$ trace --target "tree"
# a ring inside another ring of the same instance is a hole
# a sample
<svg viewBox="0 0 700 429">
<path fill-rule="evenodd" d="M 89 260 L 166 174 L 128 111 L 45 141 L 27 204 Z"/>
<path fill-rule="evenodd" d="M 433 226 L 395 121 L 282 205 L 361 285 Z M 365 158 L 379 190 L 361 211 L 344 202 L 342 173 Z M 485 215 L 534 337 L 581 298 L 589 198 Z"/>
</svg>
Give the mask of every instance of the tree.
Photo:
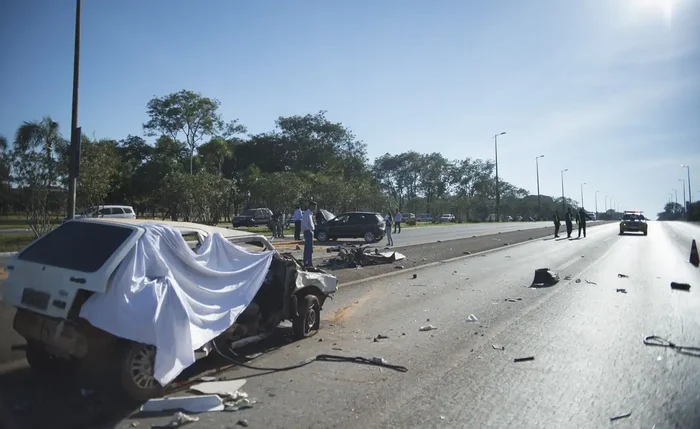
<svg viewBox="0 0 700 429">
<path fill-rule="evenodd" d="M 52 215 L 57 213 L 56 208 L 62 206 L 60 189 L 53 189 L 60 184 L 58 153 L 65 152 L 67 144 L 59 132 L 59 124 L 55 122 L 49 117 L 45 117 L 41 122 L 24 122 L 16 132 L 14 148 L 12 155 L 12 165 L 15 181 L 19 187 L 23 188 L 22 204 L 27 221 L 34 234 L 38 237 L 48 232 L 57 219 L 52 219 Z"/>
<path fill-rule="evenodd" d="M 98 205 L 104 204 L 106 198 L 117 182 L 120 166 L 117 142 L 110 140 L 93 141 L 83 135 L 81 145 L 81 167 L 76 190 L 76 198 L 77 206 L 85 209 Z"/>
<path fill-rule="evenodd" d="M 148 136 L 166 135 L 176 141 L 180 134 L 184 134 L 185 143 L 189 150 L 190 160 L 190 174 L 193 174 L 194 153 L 197 146 L 204 136 L 213 136 L 219 133 L 229 136 L 238 133 L 245 132 L 245 128 L 235 120 L 225 125 L 217 111 L 221 104 L 218 100 L 205 97 L 198 93 L 184 90 L 161 97 L 155 97 L 147 103 L 147 113 L 151 119 L 142 126 Z"/>
<path fill-rule="evenodd" d="M 4 135 L 0 135 L 0 213 L 5 213 L 10 205 L 11 203 L 10 197 L 11 193 L 11 180 L 10 176 L 11 168 L 11 157 L 9 152 L 9 148 L 7 140 Z"/>
<path fill-rule="evenodd" d="M 180 214 L 183 220 L 213 225 L 219 223 L 223 215 L 231 209 L 226 202 L 231 200 L 230 195 L 235 192 L 235 187 L 232 181 L 218 175 L 204 172 L 195 175 L 178 172 L 169 173 L 164 179 L 161 193 L 164 201 L 170 207 L 171 213 L 176 220 Z"/>
</svg>

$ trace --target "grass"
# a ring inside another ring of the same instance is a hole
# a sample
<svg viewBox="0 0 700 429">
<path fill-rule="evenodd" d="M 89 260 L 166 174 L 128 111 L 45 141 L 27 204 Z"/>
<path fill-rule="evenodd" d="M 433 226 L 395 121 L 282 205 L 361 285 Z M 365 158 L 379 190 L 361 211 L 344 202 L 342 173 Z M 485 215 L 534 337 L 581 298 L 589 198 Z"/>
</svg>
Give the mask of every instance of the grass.
<svg viewBox="0 0 700 429">
<path fill-rule="evenodd" d="M 15 252 L 21 250 L 34 240 L 35 238 L 34 234 L 31 233 L 27 234 L 0 234 L 0 252 Z"/>
</svg>

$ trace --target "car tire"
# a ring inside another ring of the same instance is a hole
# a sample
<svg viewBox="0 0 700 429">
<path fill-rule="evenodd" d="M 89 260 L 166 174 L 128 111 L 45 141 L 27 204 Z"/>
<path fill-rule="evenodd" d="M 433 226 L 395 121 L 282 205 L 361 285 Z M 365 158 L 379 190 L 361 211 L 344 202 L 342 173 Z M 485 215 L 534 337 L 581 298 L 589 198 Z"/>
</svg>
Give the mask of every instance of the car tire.
<svg viewBox="0 0 700 429">
<path fill-rule="evenodd" d="M 31 341 L 27 343 L 27 346 L 25 352 L 26 359 L 29 364 L 31 369 L 37 372 L 49 374 L 49 373 L 53 374 L 56 373 L 64 367 L 68 362 L 51 354 L 39 343 Z"/>
<path fill-rule="evenodd" d="M 298 315 L 293 318 L 292 325 L 293 336 L 295 340 L 300 340 L 309 337 L 313 331 L 317 331 L 320 326 L 320 303 L 317 297 L 314 295 L 308 294 L 298 301 Z"/>
<path fill-rule="evenodd" d="M 318 231 L 316 239 L 320 242 L 325 242 L 329 240 L 330 239 L 329 235 L 327 231 Z"/>
<path fill-rule="evenodd" d="M 152 398 L 162 396 L 164 390 L 158 381 L 154 378 L 153 374 L 155 363 L 156 350 L 155 346 L 134 342 L 129 342 L 123 352 L 120 364 L 120 387 L 130 398 L 136 401 L 145 401 Z"/>
<path fill-rule="evenodd" d="M 369 231 L 363 235 L 363 238 L 366 243 L 371 243 L 376 242 L 376 236 L 373 232 Z"/>
</svg>

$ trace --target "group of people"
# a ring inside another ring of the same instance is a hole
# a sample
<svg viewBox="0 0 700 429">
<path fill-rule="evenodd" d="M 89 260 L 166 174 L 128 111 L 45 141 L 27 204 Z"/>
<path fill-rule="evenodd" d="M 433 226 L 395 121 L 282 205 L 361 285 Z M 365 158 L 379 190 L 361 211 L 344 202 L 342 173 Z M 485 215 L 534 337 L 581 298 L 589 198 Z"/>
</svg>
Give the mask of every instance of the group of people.
<svg viewBox="0 0 700 429">
<path fill-rule="evenodd" d="M 582 231 L 584 239 L 586 236 L 586 227 L 587 215 L 584 209 L 580 208 L 576 213 L 575 219 L 578 225 L 578 238 L 580 238 Z M 570 207 L 568 207 L 565 216 L 565 221 L 567 233 L 567 238 L 571 238 L 573 227 L 574 216 Z M 554 238 L 558 238 L 561 222 L 558 209 L 554 215 L 554 220 L 553 218 L 555 229 Z"/>
</svg>

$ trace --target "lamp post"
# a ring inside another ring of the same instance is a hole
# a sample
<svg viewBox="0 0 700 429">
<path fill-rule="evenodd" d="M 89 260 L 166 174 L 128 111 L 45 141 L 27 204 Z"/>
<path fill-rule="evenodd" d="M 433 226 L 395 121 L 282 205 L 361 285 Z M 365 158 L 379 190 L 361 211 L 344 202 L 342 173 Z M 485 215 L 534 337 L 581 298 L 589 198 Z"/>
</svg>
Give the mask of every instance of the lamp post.
<svg viewBox="0 0 700 429">
<path fill-rule="evenodd" d="M 599 191 L 600 190 L 596 190 L 594 194 L 595 200 L 595 207 L 596 219 L 598 219 L 597 201 L 597 195 Z"/>
<path fill-rule="evenodd" d="M 683 197 L 685 216 L 686 214 L 686 221 L 688 216 L 687 212 L 688 206 L 686 203 L 685 184 L 685 180 L 683 179 L 678 179 L 678 181 L 683 183 Z"/>
<path fill-rule="evenodd" d="M 587 184 L 585 181 L 583 184 L 582 182 L 580 186 L 581 190 L 581 208 L 584 208 L 584 199 L 583 186 Z"/>
<path fill-rule="evenodd" d="M 507 132 L 503 132 L 494 135 L 494 139 L 495 161 L 495 174 L 496 196 L 496 222 L 500 222 L 499 210 L 500 202 L 499 186 L 498 179 L 498 154 L 497 137 L 501 135 L 505 135 Z"/>
<path fill-rule="evenodd" d="M 608 207 L 608 200 L 609 196 L 607 195 L 605 195 L 605 211 L 607 215 Z"/>
<path fill-rule="evenodd" d="M 535 158 L 536 162 L 537 185 L 538 203 L 538 220 L 542 219 L 541 218 L 541 200 L 540 189 L 539 172 L 539 168 L 538 161 L 539 159 L 544 157 L 544 155 L 541 155 Z"/>
<path fill-rule="evenodd" d="M 77 178 L 79 174 L 79 163 L 81 139 L 78 127 L 78 100 L 79 78 L 80 46 L 80 30 L 81 0 L 76 0 L 76 14 L 75 29 L 74 52 L 73 86 L 72 99 L 71 137 L 70 162 L 72 167 L 69 176 L 69 188 L 67 214 L 67 219 L 73 219 L 75 215 L 76 196 Z"/>
<path fill-rule="evenodd" d="M 690 177 L 689 166 L 687 165 L 681 165 L 681 167 L 686 169 L 687 171 L 687 177 L 688 191 L 688 195 L 689 203 L 692 204 L 692 194 Z"/>
<path fill-rule="evenodd" d="M 678 197 L 677 189 L 674 189 L 675 197 L 675 201 L 676 207 L 677 209 L 678 203 L 677 201 Z"/>
<path fill-rule="evenodd" d="M 565 170 L 561 170 L 561 178 L 562 196 L 563 212 L 566 212 L 566 203 L 564 187 L 564 172 L 568 171 L 568 169 L 563 169 Z"/>
</svg>

